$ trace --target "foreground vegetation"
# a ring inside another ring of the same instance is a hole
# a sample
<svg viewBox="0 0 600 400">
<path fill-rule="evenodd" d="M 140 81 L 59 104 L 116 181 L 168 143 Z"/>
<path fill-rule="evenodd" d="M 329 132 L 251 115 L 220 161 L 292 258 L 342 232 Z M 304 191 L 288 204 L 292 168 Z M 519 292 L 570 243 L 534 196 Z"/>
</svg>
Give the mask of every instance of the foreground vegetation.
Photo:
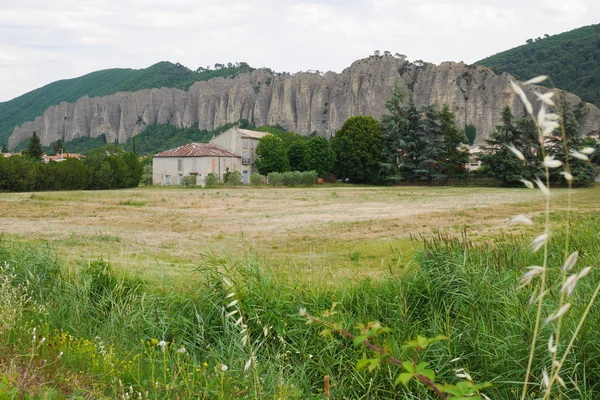
<svg viewBox="0 0 600 400">
<path fill-rule="evenodd" d="M 327 398 L 324 380 L 328 375 L 330 398 L 434 398 L 432 392 L 419 383 L 393 386 L 400 369 L 386 362 L 372 372 L 356 370 L 356 364 L 371 355 L 340 336 L 322 337 L 323 326 L 307 325 L 299 310 L 318 316 L 338 302 L 333 320 L 355 333 L 354 325 L 376 320 L 392 330 L 379 342 L 400 359 L 413 358 L 413 352 L 401 346 L 416 335 L 448 337 L 422 351 L 418 359 L 429 363 L 440 382 L 455 383 L 465 380 L 463 370 L 475 381 L 493 384 L 482 392 L 492 398 L 514 398 L 522 390 L 536 310 L 530 303 L 531 291 L 515 288 L 527 266 L 541 264 L 543 254 L 530 252 L 529 243 L 535 234 L 529 227 L 503 227 L 508 216 L 520 211 L 532 215 L 540 204 L 540 195 L 527 189 L 369 188 L 332 187 L 311 190 L 256 188 L 206 190 L 194 189 L 150 189 L 115 192 L 81 192 L 32 194 L 5 194 L 0 198 L 7 232 L 1 239 L 0 328 L 0 393 L 10 396 L 125 398 L 250 398 L 283 399 Z M 563 369 L 565 398 L 592 399 L 598 396 L 600 377 L 596 328 L 600 315 L 595 305 Z M 569 250 L 579 249 L 581 265 L 596 265 L 599 257 L 596 188 L 576 191 L 573 198 L 576 207 Z M 566 192 L 557 190 L 552 200 L 557 210 L 551 215 L 555 228 L 549 251 L 551 264 L 563 264 Z M 563 331 L 571 333 L 599 277 L 594 269 L 577 287 L 570 312 L 563 322 Z M 538 382 L 540 368 L 548 363 L 546 343 L 538 344 L 532 382 Z M 174 243 L 163 251 L 171 257 L 166 262 L 156 250 L 158 237 Z M 287 219 L 297 213 L 308 216 L 303 207 L 313 210 L 315 222 Z M 543 304 L 548 313 L 555 309 L 559 299 L 549 299 Z M 420 221 L 411 210 L 430 208 Z M 383 213 L 364 214 L 378 203 Z M 43 218 L 48 226 L 31 235 Z M 336 206 L 343 206 L 344 212 L 333 218 Z M 536 398 L 540 388 L 533 385 L 531 395 Z M 469 206 L 470 194 L 480 202 Z M 442 226 L 448 234 L 432 232 Z M 273 199 L 289 199 L 279 206 Z M 153 264 L 164 265 L 155 274 Z"/>
<path fill-rule="evenodd" d="M 186 289 L 175 289 L 167 279 L 158 286 L 143 279 L 126 278 L 102 260 L 65 267 L 50 247 L 40 243 L 28 245 L 4 238 L 0 244 L 0 261 L 7 264 L 2 271 L 3 318 L 0 363 L 4 382 L 0 393 L 55 393 L 113 397 L 140 396 L 144 398 L 324 398 L 323 378 L 330 376 L 332 398 L 431 398 L 431 393 L 419 385 L 394 387 L 392 378 L 399 371 L 388 363 L 371 373 L 357 372 L 354 366 L 366 353 L 341 338 L 321 338 L 319 327 L 307 326 L 297 310 L 302 307 L 316 314 L 338 302 L 336 320 L 349 329 L 357 323 L 378 320 L 391 329 L 385 340 L 386 348 L 404 358 L 410 353 L 399 346 L 419 334 L 428 336 L 445 335 L 449 340 L 430 346 L 420 357 L 431 363 L 441 381 L 456 382 L 455 369 L 464 368 L 477 382 L 489 381 L 494 385 L 485 391 L 491 398 L 514 398 L 519 391 L 526 367 L 535 309 L 530 305 L 528 292 L 514 288 L 526 265 L 539 263 L 540 255 L 532 255 L 527 246 L 531 238 L 519 236 L 503 237 L 501 241 L 477 243 L 440 236 L 421 242 L 422 249 L 411 265 L 393 271 L 377 281 L 365 280 L 343 287 L 316 290 L 302 281 L 284 285 L 262 270 L 260 261 L 253 257 L 241 259 L 221 254 L 202 254 Z M 593 399 L 599 394 L 600 371 L 596 356 L 600 342 L 595 334 L 600 315 L 594 307 L 563 372 L 568 387 L 562 391 L 567 398 Z M 596 263 L 600 250 L 595 239 L 600 220 L 595 213 L 579 215 L 574 224 L 573 248 L 580 249 L 584 263 Z M 579 315 L 599 276 L 593 271 L 593 278 L 579 285 L 570 315 Z M 548 356 L 543 343 L 536 353 L 540 366 Z M 572 330 L 577 318 L 568 316 L 563 324 L 566 331 Z M 560 233 L 550 254 L 562 254 Z M 555 213 L 553 218 L 564 223 L 564 213 Z M 555 306 L 552 300 L 545 305 L 551 311 Z M 552 255 L 552 262 L 561 262 Z"/>
</svg>

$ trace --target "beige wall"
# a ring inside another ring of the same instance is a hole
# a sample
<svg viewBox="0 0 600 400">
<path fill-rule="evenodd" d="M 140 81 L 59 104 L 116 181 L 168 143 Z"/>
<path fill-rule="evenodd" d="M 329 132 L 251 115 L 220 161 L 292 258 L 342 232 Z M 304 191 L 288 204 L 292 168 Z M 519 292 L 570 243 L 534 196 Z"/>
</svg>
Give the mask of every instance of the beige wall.
<svg viewBox="0 0 600 400">
<path fill-rule="evenodd" d="M 153 185 L 179 185 L 182 178 L 187 176 L 192 172 L 198 172 L 197 184 L 203 185 L 204 179 L 210 172 L 218 175 L 221 182 L 228 167 L 231 172 L 237 171 L 243 174 L 243 171 L 248 169 L 242 167 L 241 158 L 235 157 L 153 157 Z M 178 171 L 178 160 L 182 160 L 182 169 Z"/>
<path fill-rule="evenodd" d="M 250 175 L 253 172 L 258 172 L 255 166 L 256 156 L 256 148 L 258 144 L 258 139 L 254 138 L 243 137 L 244 135 L 239 131 L 237 127 L 233 127 L 210 140 L 210 143 L 218 145 L 244 158 L 249 160 L 250 164 L 243 165 L 244 169 L 248 169 Z"/>
</svg>

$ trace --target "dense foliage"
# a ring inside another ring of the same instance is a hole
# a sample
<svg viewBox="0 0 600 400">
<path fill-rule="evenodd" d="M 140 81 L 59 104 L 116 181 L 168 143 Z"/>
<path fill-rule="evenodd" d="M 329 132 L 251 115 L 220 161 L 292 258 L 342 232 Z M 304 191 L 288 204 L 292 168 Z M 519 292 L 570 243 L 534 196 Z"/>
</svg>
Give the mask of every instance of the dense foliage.
<svg viewBox="0 0 600 400">
<path fill-rule="evenodd" d="M 315 136 L 308 141 L 306 147 L 304 162 L 307 170 L 315 171 L 319 177 L 323 177 L 331 172 L 335 163 L 335 154 L 330 143 L 326 138 L 319 136 Z"/>
<path fill-rule="evenodd" d="M 92 151 L 84 161 L 72 158 L 59 162 L 52 161 L 47 164 L 28 156 L 15 156 L 8 158 L 0 157 L 0 191 L 20 192 L 27 191 L 62 190 L 107 189 L 134 187 L 138 186 L 142 177 L 143 169 L 136 156 L 110 144 Z"/>
<path fill-rule="evenodd" d="M 379 179 L 379 173 L 383 159 L 384 146 L 382 136 L 381 124 L 375 118 L 368 116 L 356 116 L 348 119 L 336 133 L 332 140 L 332 147 L 335 153 L 336 159 L 334 170 L 337 177 L 351 182 L 362 183 L 376 183 Z"/>
<path fill-rule="evenodd" d="M 596 169 L 592 163 L 577 158 L 570 154 L 565 154 L 561 128 L 557 129 L 545 138 L 545 153 L 543 153 L 539 139 L 538 131 L 533 121 L 529 119 L 516 119 L 507 106 L 502 113 L 501 123 L 486 141 L 483 151 L 479 156 L 482 162 L 482 167 L 477 174 L 500 180 L 505 184 L 516 183 L 522 179 L 531 180 L 537 178 L 544 179 L 545 171 L 542 165 L 543 155 L 553 157 L 558 160 L 568 160 L 574 183 L 586 185 L 592 182 L 596 174 Z M 567 141 L 567 147 L 572 150 L 577 150 L 585 146 L 585 140 L 582 128 L 568 103 L 563 98 L 559 107 L 563 114 L 565 134 Z M 552 183 L 566 183 L 560 169 L 551 169 L 549 178 Z M 514 146 L 524 157 L 525 161 L 520 160 L 508 146 Z"/>
<path fill-rule="evenodd" d="M 259 142 L 256 149 L 256 153 L 258 158 L 256 161 L 256 166 L 262 175 L 267 175 L 272 172 L 284 172 L 289 171 L 290 167 L 285 145 L 282 139 L 272 134 L 268 134 L 259 139 Z"/>
<path fill-rule="evenodd" d="M 540 75 L 550 75 L 553 82 L 557 87 L 576 94 L 586 101 L 600 107 L 600 24 L 580 28 L 560 34 L 535 39 L 529 39 L 527 44 L 499 53 L 477 62 L 477 63 L 491 68 L 499 72 L 507 72 L 519 79 L 525 80 Z"/>
<path fill-rule="evenodd" d="M 383 135 L 385 146 L 385 161 L 382 165 L 382 174 L 388 180 L 395 181 L 402 180 L 431 182 L 435 179 L 446 179 L 465 175 L 464 165 L 468 160 L 468 153 L 465 149 L 461 149 L 461 144 L 466 143 L 467 139 L 463 131 L 457 128 L 454 115 L 446 104 L 439 112 L 432 106 L 424 107 L 419 109 L 411 99 L 407 106 L 403 104 L 404 94 L 399 87 L 395 87 L 389 100 L 386 104 L 387 113 L 382 117 Z"/>
<path fill-rule="evenodd" d="M 121 91 L 135 91 L 144 89 L 165 87 L 187 89 L 196 81 L 203 81 L 216 77 L 229 77 L 246 72 L 250 72 L 254 69 L 244 62 L 223 64 L 218 64 L 213 68 L 198 68 L 195 72 L 178 63 L 160 62 L 145 69 L 110 69 L 98 71 L 77 78 L 57 81 L 25 94 L 9 101 L 0 103 L 0 142 L 5 141 L 12 133 L 14 127 L 26 121 L 31 121 L 42 114 L 44 110 L 63 101 L 74 102 L 81 97 L 86 96 L 93 97 L 109 95 Z"/>
</svg>

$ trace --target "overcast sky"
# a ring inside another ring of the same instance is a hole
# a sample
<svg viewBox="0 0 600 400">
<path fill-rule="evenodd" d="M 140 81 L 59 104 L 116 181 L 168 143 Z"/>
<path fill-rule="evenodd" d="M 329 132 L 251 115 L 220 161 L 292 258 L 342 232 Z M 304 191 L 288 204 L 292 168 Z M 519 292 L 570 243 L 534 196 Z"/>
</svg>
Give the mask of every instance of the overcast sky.
<svg viewBox="0 0 600 400">
<path fill-rule="evenodd" d="M 277 71 L 295 72 L 309 69 L 340 72 L 354 61 L 372 54 L 375 49 L 407 54 L 409 61 L 419 59 L 436 63 L 450 60 L 472 63 L 487 56 L 522 44 L 529 38 L 558 33 L 600 22 L 600 0 L 453 0 L 323 0 L 319 1 L 275 0 L 0 0 L 0 101 L 5 101 L 56 80 L 77 77 L 96 70 L 118 67 L 143 68 L 160 61 L 180 62 L 190 68 L 244 60 L 254 67 L 269 67 Z"/>
</svg>

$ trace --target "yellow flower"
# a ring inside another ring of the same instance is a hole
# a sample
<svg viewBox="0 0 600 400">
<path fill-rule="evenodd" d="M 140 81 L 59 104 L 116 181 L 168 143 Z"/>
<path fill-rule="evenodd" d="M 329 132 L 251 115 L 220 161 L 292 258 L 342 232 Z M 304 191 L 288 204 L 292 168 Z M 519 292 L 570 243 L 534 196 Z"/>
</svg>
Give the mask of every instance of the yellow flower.
<svg viewBox="0 0 600 400">
<path fill-rule="evenodd" d="M 208 367 L 208 363 L 206 362 L 205 361 L 202 365 L 206 368 Z"/>
<path fill-rule="evenodd" d="M 159 341 L 158 340 L 153 338 L 152 340 L 151 338 L 151 343 L 155 345 L 158 345 Z"/>
</svg>

